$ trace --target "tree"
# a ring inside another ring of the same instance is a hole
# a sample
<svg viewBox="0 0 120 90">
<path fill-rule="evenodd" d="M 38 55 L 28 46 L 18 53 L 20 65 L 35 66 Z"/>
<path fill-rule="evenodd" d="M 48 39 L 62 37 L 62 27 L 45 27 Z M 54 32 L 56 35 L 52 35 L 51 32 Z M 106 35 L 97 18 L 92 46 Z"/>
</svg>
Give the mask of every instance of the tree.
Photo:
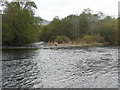
<svg viewBox="0 0 120 90">
<path fill-rule="evenodd" d="M 113 18 L 109 16 L 105 16 L 104 13 L 100 12 L 96 13 L 98 14 L 93 14 L 91 9 L 87 8 L 89 9 L 82 10 L 84 11 L 78 16 L 79 15 L 70 15 L 65 18 L 60 20 L 58 17 L 55 17 L 52 22 L 48 25 L 43 27 L 42 32 L 42 40 L 49 41 L 55 41 L 53 40 L 60 41 L 58 40 L 62 41 L 62 36 L 66 36 L 67 37 L 71 40 L 74 41 L 83 39 L 87 41 L 96 42 L 101 42 L 99 43 L 108 42 L 112 44 L 116 43 L 118 39 L 118 32 L 117 25 L 118 27 L 117 19 Z"/>
<path fill-rule="evenodd" d="M 7 1 L 6 6 L 6 8 L 4 10 L 3 17 L 3 21 L 4 23 L 9 25 L 9 27 L 12 31 L 12 35 L 14 36 L 13 38 L 9 44 L 9 45 L 22 45 L 27 43 L 31 43 L 32 42 L 37 41 L 38 37 L 38 29 L 36 27 L 36 20 L 34 16 L 34 12 L 33 8 L 36 8 L 36 6 L 34 2 L 28 2 L 24 3 L 20 2 L 12 2 L 8 3 Z M 6 30 L 3 29 L 3 32 L 6 33 L 8 33 L 4 31 Z M 7 40 L 5 39 L 3 39 L 3 41 L 4 42 L 4 40 Z M 8 44 L 8 43 L 3 43 L 4 44 Z"/>
<path fill-rule="evenodd" d="M 96 32 L 100 34 L 100 35 L 104 37 L 105 41 L 108 42 L 112 43 L 117 42 L 118 38 L 118 31 L 117 26 L 118 28 L 117 20 L 113 19 L 109 20 L 108 19 L 101 21 L 97 24 L 96 29 L 97 31 Z"/>
<path fill-rule="evenodd" d="M 3 29 L 2 33 L 3 37 L 2 35 L 2 40 L 3 42 L 1 43 L 6 44 L 10 44 L 13 38 L 12 31 L 8 24 L 4 23 L 1 24 L 3 25 L 2 28 Z"/>
<path fill-rule="evenodd" d="M 120 46 L 120 16 L 118 19 L 118 35 L 117 33 L 118 39 L 118 43 Z"/>
</svg>

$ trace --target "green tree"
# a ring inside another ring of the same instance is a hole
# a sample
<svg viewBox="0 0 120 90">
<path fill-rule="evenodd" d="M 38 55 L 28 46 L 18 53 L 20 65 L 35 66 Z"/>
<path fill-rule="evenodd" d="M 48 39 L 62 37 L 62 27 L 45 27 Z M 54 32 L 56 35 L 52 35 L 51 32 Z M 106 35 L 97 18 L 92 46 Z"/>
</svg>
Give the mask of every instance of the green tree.
<svg viewBox="0 0 120 90">
<path fill-rule="evenodd" d="M 1 43 L 6 44 L 10 44 L 13 39 L 12 31 L 8 24 L 4 23 L 1 24 L 3 25 L 2 28 L 3 29 L 2 33 L 3 37 L 2 35 L 3 42 Z"/>
<path fill-rule="evenodd" d="M 96 30 L 97 30 L 96 33 L 98 33 L 102 36 L 103 36 L 106 42 L 109 42 L 113 44 L 113 43 L 118 41 L 118 23 L 116 19 L 112 19 L 108 20 L 109 19 L 101 21 L 100 21 L 98 25 L 97 23 Z"/>
<path fill-rule="evenodd" d="M 4 8 L 3 19 L 3 23 L 5 23 L 9 25 L 9 27 L 12 31 L 13 38 L 11 42 L 10 41 L 9 45 L 22 45 L 27 43 L 31 43 L 32 42 L 37 41 L 38 37 L 38 29 L 36 27 L 36 20 L 34 16 L 34 12 L 33 8 L 37 8 L 34 2 L 28 2 L 24 3 L 20 2 L 12 2 L 8 3 L 7 1 L 6 6 L 5 10 Z M 5 32 L 6 33 L 8 33 L 4 31 L 4 28 L 3 31 L 6 36 Z M 4 41 L 5 40 L 7 40 L 3 38 L 3 43 Z M 8 44 L 7 42 L 6 44 Z"/>
<path fill-rule="evenodd" d="M 65 36 L 67 37 L 71 40 L 73 41 L 78 40 L 86 40 L 88 42 L 108 42 L 112 44 L 116 43 L 118 40 L 118 28 L 117 30 L 118 24 L 117 19 L 113 18 L 109 16 L 105 16 L 104 13 L 100 12 L 96 13 L 98 14 L 93 14 L 91 9 L 87 8 L 89 9 L 82 10 L 84 11 L 78 16 L 79 15 L 70 15 L 65 18 L 60 20 L 58 17 L 55 17 L 52 22 L 48 25 L 47 26 L 43 26 L 42 31 L 42 35 L 41 33 L 42 39 L 42 40 L 49 41 L 54 41 L 54 40 L 58 41 L 62 41 L 61 37 L 62 39 L 63 37 L 61 36 Z"/>
</svg>

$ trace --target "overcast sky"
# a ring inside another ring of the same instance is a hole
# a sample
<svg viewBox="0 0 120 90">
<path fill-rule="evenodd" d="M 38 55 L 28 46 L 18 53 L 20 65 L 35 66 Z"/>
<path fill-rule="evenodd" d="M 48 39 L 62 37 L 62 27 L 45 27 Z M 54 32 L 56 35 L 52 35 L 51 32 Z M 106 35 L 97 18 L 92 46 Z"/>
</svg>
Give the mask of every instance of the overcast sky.
<svg viewBox="0 0 120 90">
<path fill-rule="evenodd" d="M 56 16 L 60 16 L 58 17 L 63 18 L 71 14 L 80 14 L 83 10 L 84 9 L 89 8 L 93 10 L 93 13 L 97 13 L 98 11 L 102 11 L 104 13 L 108 15 L 110 15 L 114 16 L 114 14 L 117 18 L 118 14 L 118 1 L 120 0 L 32 0 L 37 4 L 38 10 L 37 9 L 36 14 L 40 16 L 41 18 L 46 19 L 50 21 Z"/>
<path fill-rule="evenodd" d="M 75 14 L 79 15 L 83 10 L 88 8 L 92 9 L 93 13 L 98 13 L 96 12 L 101 11 L 107 15 L 118 17 L 118 3 L 120 0 L 31 0 L 29 1 L 34 1 L 36 4 L 38 8 L 36 11 L 36 15 L 41 17 L 42 18 L 50 21 L 54 19 L 53 18 L 56 16 L 59 16 L 60 19 L 65 17 L 71 14 Z M 7 1 L 11 1 L 13 0 L 9 0 Z M 27 1 L 29 0 L 25 0 Z"/>
</svg>

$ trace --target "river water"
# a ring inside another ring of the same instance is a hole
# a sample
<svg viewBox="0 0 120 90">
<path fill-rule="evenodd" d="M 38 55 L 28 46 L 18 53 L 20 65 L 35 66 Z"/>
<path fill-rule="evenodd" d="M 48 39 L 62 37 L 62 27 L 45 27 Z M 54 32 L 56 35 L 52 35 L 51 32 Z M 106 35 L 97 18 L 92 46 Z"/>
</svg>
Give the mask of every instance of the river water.
<svg viewBox="0 0 120 90">
<path fill-rule="evenodd" d="M 118 67 L 117 69 L 118 63 L 118 49 L 115 47 L 89 47 L 85 48 L 81 48 L 57 49 L 51 49 L 47 48 L 47 49 L 42 48 L 38 48 L 34 49 L 35 48 L 29 49 L 4 49 L 2 53 L 2 66 L 3 82 L 2 86 L 5 88 L 9 88 L 13 87 L 18 88 L 118 88 Z"/>
</svg>

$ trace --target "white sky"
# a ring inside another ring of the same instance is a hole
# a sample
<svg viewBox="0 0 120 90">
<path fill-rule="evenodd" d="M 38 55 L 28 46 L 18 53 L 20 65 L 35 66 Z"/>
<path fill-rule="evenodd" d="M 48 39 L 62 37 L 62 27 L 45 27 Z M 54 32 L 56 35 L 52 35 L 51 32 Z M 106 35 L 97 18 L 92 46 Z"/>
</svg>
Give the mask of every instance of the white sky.
<svg viewBox="0 0 120 90">
<path fill-rule="evenodd" d="M 64 18 L 69 15 L 71 14 L 75 14 L 79 15 L 83 10 L 88 8 L 92 9 L 93 13 L 98 13 L 96 12 L 101 11 L 107 15 L 118 17 L 118 3 L 120 0 L 32 0 L 30 1 L 34 1 L 36 4 L 38 8 L 36 11 L 36 15 L 41 17 L 42 18 L 50 21 L 54 19 L 53 18 L 56 16 L 59 16 L 60 20 L 62 18 Z M 27 0 L 15 0 L 18 1 L 29 1 Z M 13 0 L 9 0 L 7 1 L 11 1 Z"/>
<path fill-rule="evenodd" d="M 92 9 L 93 13 L 97 13 L 98 11 L 102 11 L 104 13 L 108 15 L 117 17 L 118 15 L 118 3 L 120 0 L 32 0 L 37 4 L 38 10 L 36 10 L 36 14 L 40 16 L 41 18 L 51 21 L 55 16 L 59 16 L 59 18 L 63 18 L 71 14 L 80 14 L 84 9 L 88 8 Z"/>
</svg>

